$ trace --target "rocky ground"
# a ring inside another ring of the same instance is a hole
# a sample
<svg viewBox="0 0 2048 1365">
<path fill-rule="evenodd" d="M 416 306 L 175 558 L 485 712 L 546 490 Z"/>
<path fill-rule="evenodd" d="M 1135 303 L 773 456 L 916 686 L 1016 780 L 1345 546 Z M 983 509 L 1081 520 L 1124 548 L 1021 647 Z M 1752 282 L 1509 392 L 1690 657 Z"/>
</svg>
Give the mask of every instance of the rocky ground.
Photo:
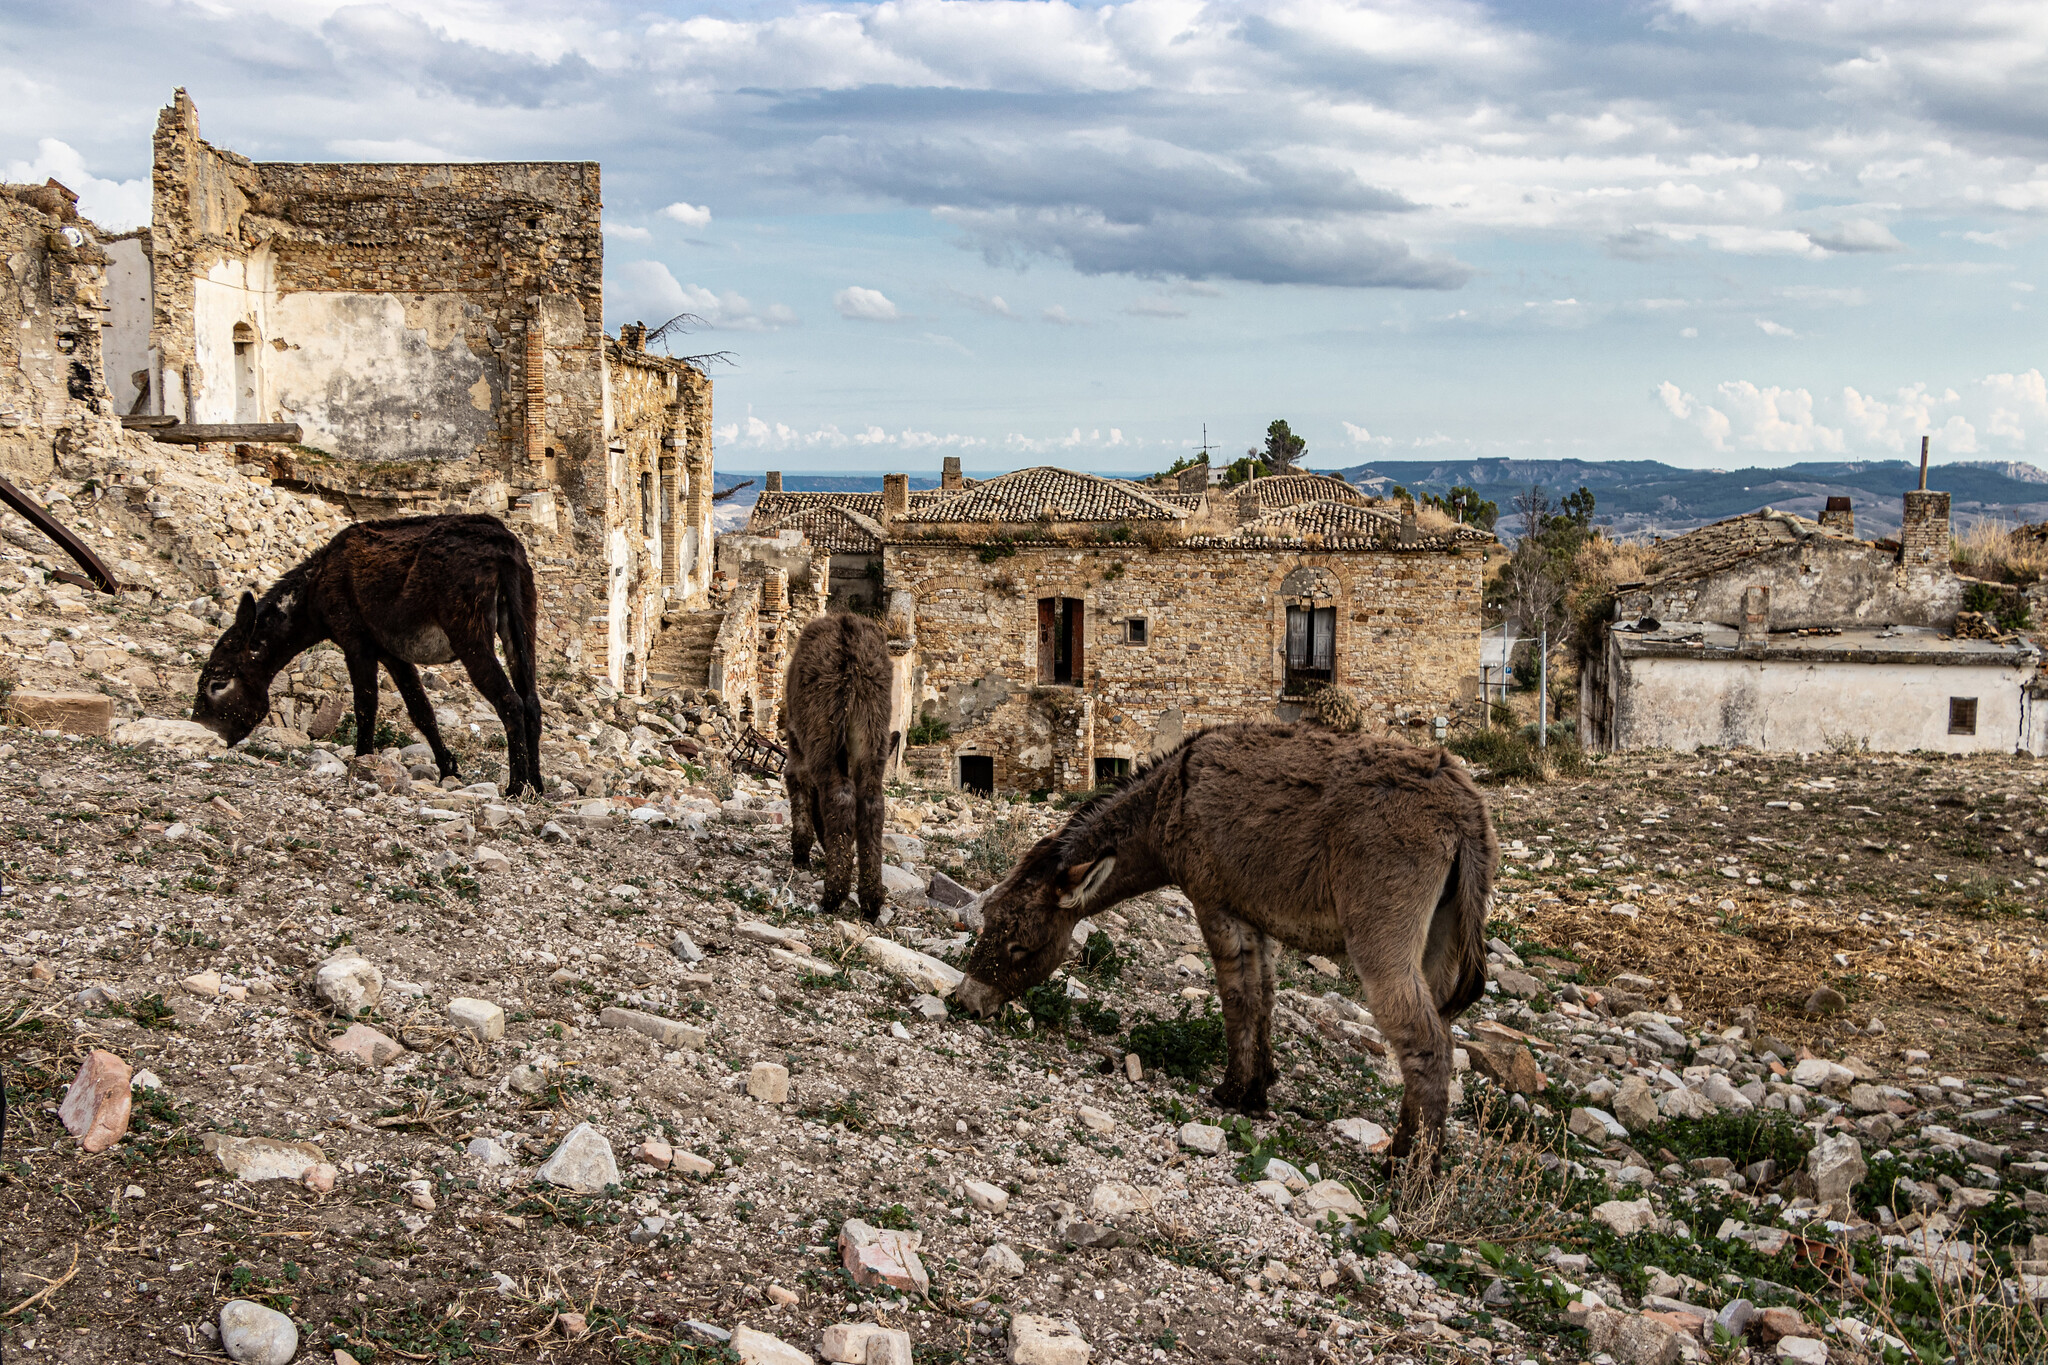
<svg viewBox="0 0 2048 1365">
<path fill-rule="evenodd" d="M 401 742 L 365 762 L 328 738 L 339 657 L 316 653 L 283 683 L 276 723 L 233 754 L 177 721 L 222 605 L 158 559 L 159 589 L 113 601 L 48 583 L 43 552 L 15 540 L 0 635 L 25 694 L 79 689 L 107 698 L 112 741 L 57 733 L 79 710 L 15 711 L 1 734 L 1 1047 L 9 1093 L 0 1318 L 10 1359 L 533 1360 L 1332 1360 L 2039 1359 L 2048 1351 L 2048 1116 L 2040 865 L 2048 862 L 2041 774 L 2029 760 L 1628 756 L 1571 782 L 1488 788 L 1506 849 L 1486 999 L 1460 1022 L 1460 1114 L 1442 1178 L 1383 1179 L 1379 1155 L 1399 1094 L 1365 1001 L 1337 963 L 1285 959 L 1274 1116 L 1244 1123 L 1208 1104 L 1220 1050 L 1207 964 L 1183 901 L 1163 892 L 1095 917 L 1064 973 L 993 1024 L 956 1019 L 943 1000 L 970 939 L 964 899 L 1062 818 L 1058 808 L 897 789 L 890 802 L 893 914 L 874 935 L 814 910 L 815 880 L 790 868 L 777 791 L 725 764 L 725 718 L 698 697 L 652 705 L 550 685 L 547 800 L 499 800 L 501 736 L 455 669 L 432 683 L 465 776 L 441 784 Z"/>
</svg>

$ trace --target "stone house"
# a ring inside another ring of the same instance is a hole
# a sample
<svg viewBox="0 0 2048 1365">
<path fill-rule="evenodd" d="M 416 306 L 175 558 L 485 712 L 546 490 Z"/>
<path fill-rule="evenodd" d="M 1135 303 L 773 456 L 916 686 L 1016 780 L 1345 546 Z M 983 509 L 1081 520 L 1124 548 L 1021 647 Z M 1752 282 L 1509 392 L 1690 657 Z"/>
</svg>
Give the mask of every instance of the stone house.
<svg viewBox="0 0 2048 1365">
<path fill-rule="evenodd" d="M 711 579 L 711 383 L 685 361 L 647 352 L 644 326 L 603 334 L 601 195 L 596 163 L 352 164 L 257 163 L 202 140 L 194 107 L 181 89 L 160 116 L 154 139 L 152 223 L 116 236 L 78 218 L 58 186 L 10 191 L 8 217 L 35 216 L 36 271 L 68 275 L 86 323 L 59 324 L 37 354 L 63 349 L 69 417 L 45 411 L 34 434 L 0 435 L 0 457 L 39 478 L 59 466 L 71 426 L 114 419 L 158 439 L 203 445 L 243 472 L 338 501 L 359 518 L 466 509 L 502 514 L 526 539 L 541 586 L 543 669 L 595 675 L 621 691 L 639 692 L 664 613 L 704 604 Z M 182 567 L 219 588 L 233 588 L 217 533 L 202 529 L 175 546 Z"/>
<path fill-rule="evenodd" d="M 1237 489 L 1155 491 L 1131 482 L 1038 466 L 970 485 L 950 469 L 940 489 L 911 494 L 904 475 L 888 475 L 881 495 L 765 492 L 746 531 L 755 542 L 814 545 L 807 581 L 814 604 L 841 600 L 841 566 L 858 573 L 867 609 L 884 616 L 897 668 L 896 724 L 907 733 L 925 721 L 904 762 L 920 782 L 1007 791 L 1085 789 L 1169 748 L 1197 728 L 1234 720 L 1302 716 L 1318 688 L 1339 687 L 1356 699 L 1368 724 L 1430 736 L 1441 721 L 1476 715 L 1483 532 L 1452 525 L 1423 528 L 1397 504 L 1376 504 L 1339 479 L 1307 474 L 1259 481 Z"/>
<path fill-rule="evenodd" d="M 1578 730 L 1587 746 L 1604 749 L 1734 747 L 1811 752 L 1830 747 L 1896 752 L 2044 751 L 2048 725 L 2038 678 L 2039 650 L 2022 635 L 1997 633 L 1981 614 L 1962 610 L 1970 583 L 1950 563 L 1949 494 L 1921 489 L 1906 492 L 1900 541 L 1860 541 L 1847 499 L 1834 498 L 1819 522 L 1765 508 L 1658 543 L 1655 577 L 1619 586 L 1613 616 L 1582 646 Z"/>
</svg>

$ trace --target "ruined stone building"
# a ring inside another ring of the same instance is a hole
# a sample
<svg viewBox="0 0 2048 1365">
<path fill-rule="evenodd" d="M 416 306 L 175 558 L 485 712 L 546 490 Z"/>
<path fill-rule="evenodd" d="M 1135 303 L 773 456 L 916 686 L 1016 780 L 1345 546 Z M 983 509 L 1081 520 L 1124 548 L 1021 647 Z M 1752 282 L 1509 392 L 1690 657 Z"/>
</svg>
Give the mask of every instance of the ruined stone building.
<svg viewBox="0 0 2048 1365">
<path fill-rule="evenodd" d="M 181 89 L 160 116 L 154 143 L 152 224 L 117 236 L 80 219 L 61 186 L 14 191 L 1 206 L 10 243 L 33 241 L 7 258 L 17 291 L 40 291 L 35 327 L 0 344 L 25 357 L 28 376 L 0 379 L 0 461 L 23 478 L 41 478 L 111 419 L 186 444 L 209 438 L 223 465 L 342 501 L 356 517 L 470 509 L 503 514 L 527 540 L 541 587 L 543 669 L 599 675 L 621 691 L 639 692 L 664 615 L 703 605 L 711 577 L 711 384 L 694 366 L 646 351 L 644 326 L 604 336 L 600 176 L 596 163 L 358 164 L 257 163 L 203 141 L 193 105 Z M 227 572 L 203 530 L 177 549 L 199 575 Z"/>
<path fill-rule="evenodd" d="M 2001 634 L 1987 615 L 1963 610 L 1970 583 L 1952 566 L 1948 493 L 1906 491 L 1900 541 L 1860 541 L 1848 499 L 1834 498 L 1819 522 L 1767 509 L 1717 523 L 1659 543 L 1654 577 L 1620 587 L 1613 616 L 1580 658 L 1579 730 L 1583 743 L 1603 749 L 1737 747 L 1811 752 L 1831 747 L 1897 752 L 2048 751 L 2048 715 L 2043 712 L 2038 649 L 2021 634 Z M 1984 583 L 1977 594 L 1987 602 L 2018 601 L 2013 589 Z"/>
<path fill-rule="evenodd" d="M 743 536 L 731 537 L 739 601 L 787 601 L 791 581 L 802 584 L 808 612 L 835 602 L 883 615 L 897 667 L 897 725 L 913 738 L 905 762 L 917 781 L 1006 791 L 1073 790 L 1122 773 L 1200 727 L 1233 720 L 1301 716 L 1320 688 L 1340 688 L 1357 702 L 1368 724 L 1430 736 L 1437 720 L 1476 714 L 1483 532 L 1452 525 L 1421 528 L 1400 504 L 1377 504 L 1337 478 L 1300 474 L 1212 490 L 1204 479 L 1169 492 L 1053 467 L 1026 468 L 970 486 L 951 461 L 940 489 L 911 493 L 904 475 L 888 475 L 882 494 L 782 493 L 772 477 Z M 753 681 L 733 674 L 722 686 L 755 689 L 753 712 L 767 724 L 766 673 Z"/>
</svg>

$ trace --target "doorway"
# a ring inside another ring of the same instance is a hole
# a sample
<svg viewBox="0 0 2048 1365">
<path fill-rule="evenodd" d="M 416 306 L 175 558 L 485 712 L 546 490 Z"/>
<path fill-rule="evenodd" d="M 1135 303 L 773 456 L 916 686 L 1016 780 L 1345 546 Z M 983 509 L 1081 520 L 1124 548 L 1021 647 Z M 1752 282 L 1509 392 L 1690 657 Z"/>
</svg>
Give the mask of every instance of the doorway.
<svg viewBox="0 0 2048 1365">
<path fill-rule="evenodd" d="M 959 784 L 962 790 L 969 790 L 992 796 L 994 792 L 994 764 L 992 756 L 960 755 L 959 760 Z"/>
</svg>

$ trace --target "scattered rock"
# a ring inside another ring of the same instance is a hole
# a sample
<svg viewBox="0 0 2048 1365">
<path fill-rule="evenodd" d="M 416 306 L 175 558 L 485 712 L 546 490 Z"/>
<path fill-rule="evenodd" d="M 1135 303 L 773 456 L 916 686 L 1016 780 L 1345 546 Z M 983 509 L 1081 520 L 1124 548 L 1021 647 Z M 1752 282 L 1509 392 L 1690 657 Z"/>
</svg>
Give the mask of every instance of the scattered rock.
<svg viewBox="0 0 2048 1365">
<path fill-rule="evenodd" d="M 1549 1081 L 1529 1051 L 1519 1044 L 1490 1042 L 1475 1037 L 1464 1043 L 1473 1069 L 1511 1093 L 1530 1095 L 1540 1094 L 1548 1087 Z"/>
<path fill-rule="evenodd" d="M 1807 1167 L 1814 1184 L 1814 1199 L 1824 1208 L 1848 1209 L 1850 1191 L 1865 1177 L 1868 1168 L 1863 1156 L 1860 1142 L 1854 1135 L 1835 1133 L 1821 1140 L 1807 1155 Z"/>
<path fill-rule="evenodd" d="M 87 1154 L 105 1151 L 126 1134 L 132 1106 L 132 1078 L 130 1066 L 115 1053 L 93 1048 L 82 1063 L 59 1110 L 60 1119 Z"/>
<path fill-rule="evenodd" d="M 838 1238 L 844 1267 L 856 1283 L 871 1287 L 884 1285 L 921 1296 L 928 1295 L 930 1286 L 929 1277 L 917 1253 L 922 1241 L 922 1232 L 875 1228 L 858 1218 L 844 1222 Z"/>
<path fill-rule="evenodd" d="M 979 1259 L 977 1265 L 984 1275 L 999 1278 L 1014 1278 L 1022 1276 L 1026 1270 L 1025 1264 L 1020 1256 L 1005 1243 L 991 1244 Z"/>
<path fill-rule="evenodd" d="M 8 708 L 20 718 L 18 722 L 36 730 L 58 730 L 65 734 L 100 737 L 109 736 L 112 726 L 112 698 L 98 693 L 51 691 L 17 688 L 8 695 Z"/>
<path fill-rule="evenodd" d="M 352 1057 L 372 1068 L 383 1068 L 407 1051 L 403 1046 L 380 1031 L 365 1024 L 355 1022 L 342 1034 L 329 1040 L 329 1047 L 335 1053 Z"/>
<path fill-rule="evenodd" d="M 1205 1156 L 1217 1156 L 1224 1150 L 1227 1135 L 1222 1128 L 1197 1122 L 1188 1122 L 1180 1128 L 1178 1138 L 1181 1146 Z"/>
<path fill-rule="evenodd" d="M 599 1014 L 599 1024 L 604 1027 L 628 1030 L 653 1038 L 667 1048 L 691 1051 L 703 1051 L 707 1032 L 700 1027 L 637 1010 L 618 1007 L 606 1007 Z"/>
<path fill-rule="evenodd" d="M 1609 1228 L 1618 1236 L 1626 1237 L 1654 1227 L 1658 1219 L 1652 1202 L 1645 1198 L 1632 1201 L 1611 1200 L 1601 1203 L 1593 1209 L 1591 1217 Z"/>
<path fill-rule="evenodd" d="M 504 1038 L 506 1019 L 504 1010 L 495 1003 L 466 997 L 457 997 L 450 1000 L 447 1008 L 448 1016 L 456 1027 L 465 1029 L 482 1042 L 492 1042 Z"/>
<path fill-rule="evenodd" d="M 552 1154 L 539 1168 L 537 1174 L 545 1181 L 586 1195 L 600 1193 L 608 1186 L 619 1183 L 619 1174 L 609 1141 L 586 1121 L 577 1125 L 562 1141 Z"/>
<path fill-rule="evenodd" d="M 730 1345 L 743 1365 L 815 1365 L 814 1357 L 772 1335 L 741 1325 L 733 1329 Z"/>
<path fill-rule="evenodd" d="M 975 1208 L 995 1216 L 1001 1216 L 1006 1212 L 1009 1199 L 1008 1193 L 999 1187 L 981 1181 L 969 1180 L 963 1184 L 965 1196 Z"/>
<path fill-rule="evenodd" d="M 1381 1126 L 1367 1119 L 1354 1117 L 1335 1120 L 1329 1126 L 1341 1137 L 1358 1144 L 1367 1151 L 1375 1153 L 1383 1151 L 1391 1146 L 1392 1138 Z"/>
<path fill-rule="evenodd" d="M 220 1341 L 229 1358 L 244 1365 L 289 1365 L 298 1352 L 299 1332 L 291 1318 L 266 1306 L 235 1298 L 223 1304 L 218 1313 Z"/>
<path fill-rule="evenodd" d="M 325 1153 L 316 1144 L 263 1137 L 236 1137 L 211 1132 L 202 1138 L 202 1146 L 213 1154 L 225 1172 L 240 1181 L 253 1182 L 277 1179 L 301 1181 L 311 1169 L 326 1162 Z"/>
<path fill-rule="evenodd" d="M 1086 1365 L 1092 1355 L 1092 1349 L 1073 1322 L 1030 1314 L 1016 1314 L 1010 1319 L 1008 1360 L 1011 1365 Z"/>
<path fill-rule="evenodd" d="M 788 1069 L 781 1064 L 768 1062 L 756 1062 L 750 1069 L 747 1084 L 748 1096 L 765 1103 L 780 1104 L 787 1102 L 790 1088 Z"/>
<path fill-rule="evenodd" d="M 1827 1016 L 1843 1013 L 1847 1007 L 1847 999 L 1838 991 L 1824 984 L 1815 988 L 1806 999 L 1804 1009 L 1807 1014 L 1813 1016 Z"/>
</svg>

